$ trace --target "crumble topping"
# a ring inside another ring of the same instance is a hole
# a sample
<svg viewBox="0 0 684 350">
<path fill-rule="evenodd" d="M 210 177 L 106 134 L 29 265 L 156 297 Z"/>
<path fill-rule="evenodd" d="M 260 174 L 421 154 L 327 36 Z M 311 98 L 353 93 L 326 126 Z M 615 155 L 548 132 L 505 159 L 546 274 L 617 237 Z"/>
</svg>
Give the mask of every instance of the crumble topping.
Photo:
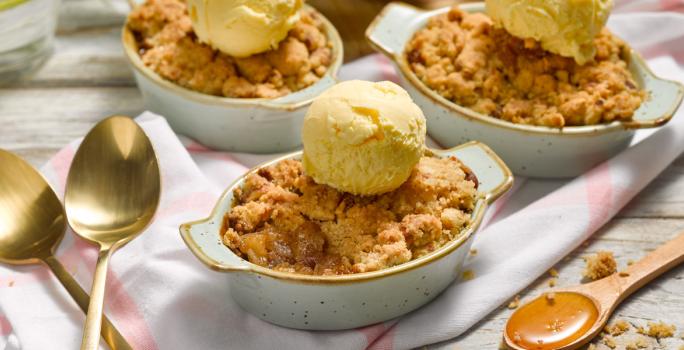
<svg viewBox="0 0 684 350">
<path fill-rule="evenodd" d="M 327 37 L 322 22 L 314 11 L 302 10 L 300 20 L 276 49 L 243 58 L 236 58 L 215 50 L 208 45 L 200 43 L 194 32 L 185 2 L 178 0 L 147 0 L 144 4 L 135 8 L 128 16 L 128 26 L 135 36 L 143 63 L 162 77 L 183 87 L 203 93 L 212 95 L 243 98 L 275 98 L 306 88 L 320 79 L 326 72 L 332 61 L 332 46 Z"/>
<path fill-rule="evenodd" d="M 408 180 L 394 191 L 376 196 L 359 196 L 341 192 L 329 186 L 315 183 L 312 178 L 304 174 L 301 162 L 297 160 L 283 160 L 246 177 L 244 185 L 234 190 L 235 206 L 226 214 L 222 235 L 224 243 L 239 255 L 256 264 L 282 271 L 321 275 L 357 273 L 377 270 L 401 264 L 432 252 L 460 235 L 461 231 L 470 221 L 470 216 L 476 201 L 476 183 L 471 172 L 456 158 L 437 158 L 425 156 L 415 166 Z"/>
<path fill-rule="evenodd" d="M 626 44 L 604 28 L 595 39 L 597 53 L 594 61 L 580 66 L 572 59 L 544 51 L 537 41 L 519 39 L 492 25 L 491 19 L 483 13 L 467 13 L 454 6 L 449 12 L 430 19 L 426 27 L 417 32 L 407 46 L 406 51 L 407 59 L 411 68 L 423 83 L 447 99 L 481 113 L 515 123 L 556 127 L 597 124 L 620 120 L 630 120 L 634 112 L 646 97 L 646 92 L 639 89 L 627 66 L 625 58 L 629 50 Z"/>
</svg>

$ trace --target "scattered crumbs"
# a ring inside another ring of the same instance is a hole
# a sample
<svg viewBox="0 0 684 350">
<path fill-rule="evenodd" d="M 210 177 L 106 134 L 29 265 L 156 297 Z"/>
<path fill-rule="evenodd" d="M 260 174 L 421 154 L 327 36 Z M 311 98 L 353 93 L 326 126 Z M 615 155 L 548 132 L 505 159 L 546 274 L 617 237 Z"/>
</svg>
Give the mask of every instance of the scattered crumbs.
<svg viewBox="0 0 684 350">
<path fill-rule="evenodd" d="M 558 277 L 559 273 L 558 272 L 555 268 L 551 268 L 548 272 L 551 277 Z"/>
<path fill-rule="evenodd" d="M 473 250 L 472 248 L 469 252 L 469 253 L 472 257 L 473 256 L 477 255 L 478 251 L 478 250 L 473 248 Z"/>
<path fill-rule="evenodd" d="M 637 332 L 644 335 L 658 339 L 663 338 L 673 337 L 676 329 L 675 325 L 669 325 L 663 322 L 659 321 L 660 322 L 648 322 L 648 330 L 641 326 L 637 328 Z"/>
<path fill-rule="evenodd" d="M 555 293 L 551 292 L 546 292 L 548 293 L 544 293 L 545 299 L 546 297 L 547 302 L 552 303 L 555 301 Z"/>
<path fill-rule="evenodd" d="M 10 281 L 9 281 L 8 285 L 9 287 L 13 287 L 15 282 L 12 280 Z"/>
<path fill-rule="evenodd" d="M 623 320 L 618 320 L 614 323 L 606 326 L 604 329 L 607 333 L 613 336 L 618 336 L 630 329 L 630 324 L 627 322 Z"/>
<path fill-rule="evenodd" d="M 468 281 L 466 280 L 471 280 L 475 277 L 475 273 L 471 270 L 465 270 L 462 275 L 462 279 Z"/>
<path fill-rule="evenodd" d="M 520 304 L 520 296 L 518 295 L 516 295 L 512 301 L 507 305 L 508 309 L 516 309 Z"/>
<path fill-rule="evenodd" d="M 618 273 L 620 277 L 628 277 L 629 275 L 629 273 L 622 271 L 621 271 Z"/>
<path fill-rule="evenodd" d="M 605 334 L 601 340 L 605 345 L 612 349 L 615 349 L 617 345 L 614 338 L 610 335 Z"/>
<path fill-rule="evenodd" d="M 587 349 L 588 350 L 596 350 L 596 346 L 594 344 L 590 344 Z"/>
<path fill-rule="evenodd" d="M 599 251 L 596 255 L 584 257 L 586 264 L 586 268 L 583 274 L 586 278 L 593 280 L 598 280 L 608 276 L 616 272 L 617 270 L 617 265 L 612 252 L 606 251 Z"/>
<path fill-rule="evenodd" d="M 548 285 L 550 287 L 555 287 L 555 286 L 557 282 L 557 278 L 551 278 L 550 280 L 549 278 Z"/>
<path fill-rule="evenodd" d="M 642 336 L 640 336 L 637 338 L 628 344 L 627 342 L 625 349 L 628 350 L 633 350 L 644 349 L 649 347 L 648 341 Z"/>
<path fill-rule="evenodd" d="M 630 259 L 627 261 L 627 265 L 630 266 L 633 264 L 634 264 L 634 260 Z"/>
</svg>

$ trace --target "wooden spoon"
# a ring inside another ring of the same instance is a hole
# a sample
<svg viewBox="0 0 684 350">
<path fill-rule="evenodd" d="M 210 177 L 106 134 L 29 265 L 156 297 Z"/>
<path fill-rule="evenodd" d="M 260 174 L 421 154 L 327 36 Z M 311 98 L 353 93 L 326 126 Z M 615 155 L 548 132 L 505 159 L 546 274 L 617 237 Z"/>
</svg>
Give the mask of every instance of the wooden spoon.
<svg viewBox="0 0 684 350">
<path fill-rule="evenodd" d="M 66 231 L 66 218 L 63 207 L 57 196 L 40 173 L 22 159 L 12 153 L 0 150 L 0 211 L 0 262 L 16 265 L 33 264 L 42 262 L 46 264 L 82 310 L 87 313 L 90 298 L 56 258 L 54 254 Z M 131 349 L 131 347 L 105 316 L 101 334 L 106 343 L 114 350 Z"/>
<path fill-rule="evenodd" d="M 539 297 L 520 307 L 512 314 L 505 327 L 504 340 L 507 346 L 513 349 L 561 349 L 565 350 L 576 349 L 590 341 L 602 330 L 611 314 L 622 301 L 634 292 L 658 276 L 684 261 L 684 232 L 678 236 L 621 272 L 591 283 L 565 288 L 560 288 Z"/>
<path fill-rule="evenodd" d="M 98 346 L 108 261 L 113 251 L 133 239 L 145 229 L 151 221 L 158 205 L 161 189 L 160 171 L 155 153 L 150 141 L 141 128 L 130 117 L 114 116 L 101 121 L 86 135 L 75 156 L 68 176 L 65 198 L 65 205 L 68 222 L 75 232 L 85 239 L 99 245 L 100 249 L 93 282 L 81 349 L 95 350 Z"/>
</svg>

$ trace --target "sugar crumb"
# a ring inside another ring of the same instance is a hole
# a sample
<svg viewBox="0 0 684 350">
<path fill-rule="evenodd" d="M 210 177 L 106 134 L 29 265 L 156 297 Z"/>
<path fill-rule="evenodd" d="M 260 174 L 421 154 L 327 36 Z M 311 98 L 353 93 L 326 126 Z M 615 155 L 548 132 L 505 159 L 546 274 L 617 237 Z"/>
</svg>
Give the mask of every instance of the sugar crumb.
<svg viewBox="0 0 684 350">
<path fill-rule="evenodd" d="M 15 282 L 12 280 L 10 281 L 9 281 L 8 285 L 9 287 L 13 287 Z"/>
<path fill-rule="evenodd" d="M 471 249 L 469 252 L 470 255 L 473 256 L 477 255 L 478 251 L 477 249 Z"/>
<path fill-rule="evenodd" d="M 644 335 L 658 339 L 663 338 L 673 337 L 676 329 L 675 325 L 669 325 L 661 321 L 657 322 L 648 322 L 648 330 L 641 326 L 637 328 L 637 332 Z"/>
<path fill-rule="evenodd" d="M 549 278 L 548 285 L 550 287 L 555 287 L 557 282 L 557 278 L 551 278 L 550 280 Z"/>
<path fill-rule="evenodd" d="M 633 264 L 634 264 L 634 260 L 630 259 L 627 261 L 627 265 L 630 266 Z"/>
<path fill-rule="evenodd" d="M 629 273 L 622 271 L 621 271 L 617 274 L 621 277 L 628 277 L 629 275 Z"/>
<path fill-rule="evenodd" d="M 625 349 L 628 350 L 635 350 L 648 348 L 649 346 L 647 339 L 642 336 L 639 336 L 639 337 L 629 343 L 627 343 Z"/>
<path fill-rule="evenodd" d="M 551 303 L 555 302 L 555 293 L 551 292 L 546 292 L 548 293 L 544 293 L 545 299 L 546 297 L 547 302 Z"/>
<path fill-rule="evenodd" d="M 520 296 L 518 295 L 517 294 L 511 302 L 510 301 L 507 307 L 509 308 L 507 309 L 516 309 L 520 304 Z"/>
<path fill-rule="evenodd" d="M 605 334 L 601 340 L 605 345 L 612 349 L 615 349 L 617 345 L 614 338 L 610 335 Z"/>
<path fill-rule="evenodd" d="M 586 277 L 592 280 L 598 280 L 608 276 L 616 272 L 617 270 L 617 264 L 615 260 L 612 252 L 606 251 L 599 251 L 596 255 L 584 257 L 586 264 L 586 268 L 583 274 Z"/>
<path fill-rule="evenodd" d="M 614 323 L 606 326 L 604 329 L 607 333 L 613 336 L 618 336 L 630 329 L 630 324 L 627 322 L 623 320 L 618 320 Z"/>
<path fill-rule="evenodd" d="M 551 277 L 558 277 L 559 275 L 558 271 L 554 268 L 551 268 L 548 272 Z"/>
<path fill-rule="evenodd" d="M 466 281 L 471 280 L 475 277 L 475 275 L 474 271 L 470 270 L 465 270 L 462 275 L 462 279 Z"/>
</svg>

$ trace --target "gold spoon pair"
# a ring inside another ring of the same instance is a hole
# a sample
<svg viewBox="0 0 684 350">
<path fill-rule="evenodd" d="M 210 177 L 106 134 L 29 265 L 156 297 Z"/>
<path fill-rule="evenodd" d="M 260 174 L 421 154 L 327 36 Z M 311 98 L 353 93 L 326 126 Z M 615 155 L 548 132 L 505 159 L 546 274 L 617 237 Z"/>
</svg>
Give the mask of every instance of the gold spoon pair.
<svg viewBox="0 0 684 350">
<path fill-rule="evenodd" d="M 136 237 L 150 222 L 156 210 L 160 198 L 161 183 L 157 159 L 150 141 L 139 126 L 128 117 L 114 116 L 101 121 L 86 136 L 75 156 L 69 173 L 65 198 L 66 213 L 58 198 L 42 176 L 23 160 L 13 154 L 0 150 L 0 244 L 0 261 L 11 264 L 46 263 L 79 306 L 87 315 L 81 349 L 97 349 L 100 333 L 111 349 L 132 349 L 107 318 L 103 318 L 102 311 L 108 260 L 114 250 Z M 76 233 L 100 247 L 90 298 L 54 256 L 54 251 L 63 237 L 66 227 L 67 218 Z"/>
</svg>

